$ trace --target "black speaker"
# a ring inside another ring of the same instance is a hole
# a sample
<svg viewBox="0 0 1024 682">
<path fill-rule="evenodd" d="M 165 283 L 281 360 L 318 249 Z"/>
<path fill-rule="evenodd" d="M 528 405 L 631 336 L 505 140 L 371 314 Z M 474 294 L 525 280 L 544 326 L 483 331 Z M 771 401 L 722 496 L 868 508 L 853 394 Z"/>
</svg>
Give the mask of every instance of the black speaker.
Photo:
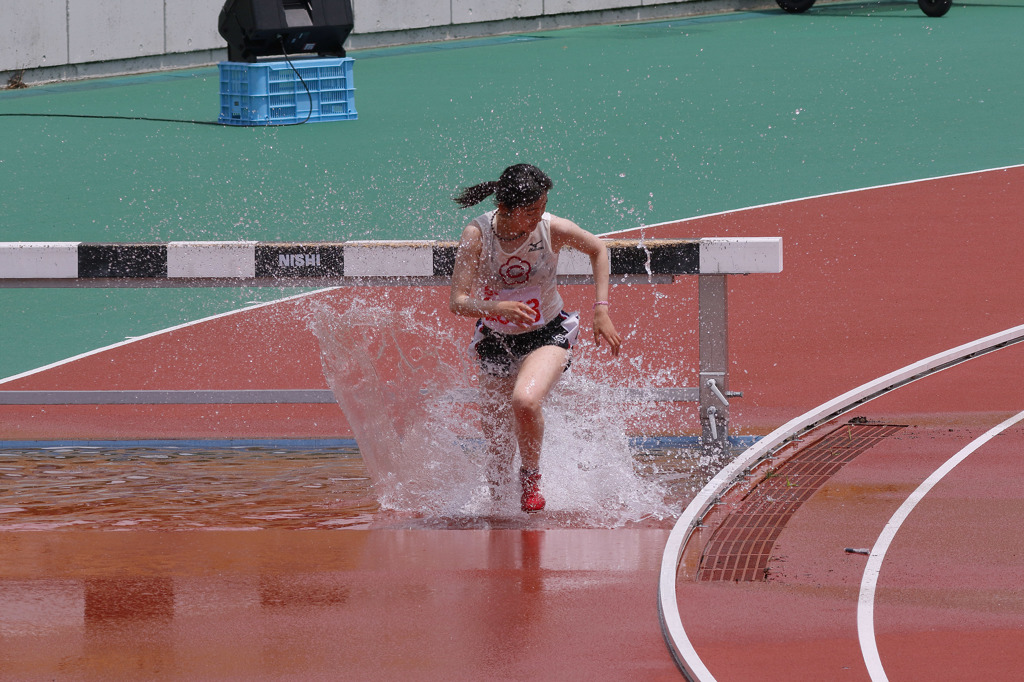
<svg viewBox="0 0 1024 682">
<path fill-rule="evenodd" d="M 298 54 L 312 54 L 342 57 L 346 55 L 343 44 L 353 28 L 354 18 L 350 0 L 227 0 L 220 13 L 218 24 L 219 33 L 228 42 L 228 61 L 254 62 L 263 57 Z"/>
</svg>

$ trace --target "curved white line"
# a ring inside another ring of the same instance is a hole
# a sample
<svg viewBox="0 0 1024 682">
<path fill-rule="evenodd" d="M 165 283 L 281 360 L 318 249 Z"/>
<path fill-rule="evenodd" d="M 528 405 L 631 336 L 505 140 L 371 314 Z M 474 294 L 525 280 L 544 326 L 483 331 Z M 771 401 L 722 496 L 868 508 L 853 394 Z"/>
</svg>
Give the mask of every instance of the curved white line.
<svg viewBox="0 0 1024 682">
<path fill-rule="evenodd" d="M 711 682 L 715 680 L 695 650 L 681 621 L 676 593 L 676 576 L 679 564 L 688 539 L 716 498 L 731 486 L 744 470 L 762 461 L 796 437 L 894 389 L 983 354 L 1024 341 L 1024 324 L 940 353 L 902 368 L 852 390 L 788 422 L 746 450 L 718 473 L 693 499 L 676 522 L 666 544 L 661 563 L 658 596 L 663 635 L 673 657 L 688 679 L 695 682 Z"/>
<path fill-rule="evenodd" d="M 6 383 L 42 372 L 97 354 L 133 343 L 217 319 L 313 295 L 338 288 L 339 287 L 329 287 L 252 305 L 180 324 L 135 337 L 131 337 L 123 341 L 95 349 L 17 374 L 0 379 L 0 384 Z"/>
<path fill-rule="evenodd" d="M 872 549 L 862 577 L 858 606 L 858 632 L 863 658 L 873 682 L 888 682 L 879 654 L 874 629 L 874 602 L 878 578 L 887 550 L 902 524 L 917 505 L 941 479 L 974 452 L 998 434 L 1024 419 L 1024 411 L 991 429 L 958 452 L 927 478 L 904 502 L 888 521 Z"/>
<path fill-rule="evenodd" d="M 865 187 L 842 190 L 809 196 L 783 200 L 694 216 L 687 218 L 667 221 L 630 228 L 625 228 L 601 234 L 600 236 L 619 236 L 625 233 L 652 228 L 702 220 L 709 218 L 778 206 L 831 197 L 929 182 L 1016 169 L 1024 168 L 1024 164 L 1016 164 L 1006 166 L 963 172 Z"/>
<path fill-rule="evenodd" d="M 690 217 L 676 220 L 601 233 L 597 236 L 607 237 L 664 225 L 694 221 L 717 216 L 827 197 L 945 179 L 1014 169 L 1024 167 L 1024 164 L 1019 164 L 933 177 L 834 192 L 791 199 Z M 54 368 L 96 354 L 135 342 L 219 318 L 249 310 L 331 290 L 338 287 L 328 287 L 322 289 L 255 305 L 184 323 L 89 351 L 52 363 L 0 379 L 0 384 L 6 383 Z"/>
</svg>

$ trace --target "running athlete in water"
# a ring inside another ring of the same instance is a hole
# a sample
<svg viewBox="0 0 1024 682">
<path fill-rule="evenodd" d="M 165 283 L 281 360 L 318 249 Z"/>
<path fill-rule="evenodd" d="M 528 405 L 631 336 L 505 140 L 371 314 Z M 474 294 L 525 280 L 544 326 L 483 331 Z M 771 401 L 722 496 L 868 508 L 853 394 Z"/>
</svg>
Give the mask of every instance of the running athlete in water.
<svg viewBox="0 0 1024 682">
<path fill-rule="evenodd" d="M 546 213 L 547 195 L 554 183 L 540 169 L 526 163 L 507 167 L 499 179 L 466 188 L 454 200 L 466 209 L 495 194 L 496 209 L 479 216 L 465 226 L 457 253 L 451 285 L 450 308 L 453 313 L 478 318 L 471 346 L 480 361 L 481 421 L 490 459 L 490 481 L 493 492 L 509 481 L 517 445 L 521 458 L 522 511 L 535 512 L 543 509 L 546 503 L 540 491 L 539 461 L 544 429 L 542 403 L 570 362 L 570 352 L 579 334 L 579 313 L 566 313 L 556 286 L 556 270 L 560 248 L 569 247 L 590 256 L 595 284 L 593 327 L 596 344 L 607 342 L 613 355 L 618 355 L 621 340 L 609 316 L 609 255 L 604 243 L 572 222 Z"/>
</svg>

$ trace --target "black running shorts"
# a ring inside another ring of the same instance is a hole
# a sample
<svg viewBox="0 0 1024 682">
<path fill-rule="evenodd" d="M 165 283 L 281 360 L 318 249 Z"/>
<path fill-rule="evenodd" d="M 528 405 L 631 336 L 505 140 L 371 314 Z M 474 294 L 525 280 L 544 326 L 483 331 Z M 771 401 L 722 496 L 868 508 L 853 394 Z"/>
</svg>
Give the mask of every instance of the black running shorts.
<svg viewBox="0 0 1024 682">
<path fill-rule="evenodd" d="M 567 313 L 563 311 L 554 319 L 543 327 L 519 334 L 503 334 L 492 330 L 484 325 L 482 320 L 477 321 L 476 330 L 470 347 L 475 350 L 482 371 L 496 377 L 509 377 L 524 357 L 535 350 L 544 346 L 552 345 L 569 350 L 575 345 L 579 331 L 579 313 Z"/>
</svg>

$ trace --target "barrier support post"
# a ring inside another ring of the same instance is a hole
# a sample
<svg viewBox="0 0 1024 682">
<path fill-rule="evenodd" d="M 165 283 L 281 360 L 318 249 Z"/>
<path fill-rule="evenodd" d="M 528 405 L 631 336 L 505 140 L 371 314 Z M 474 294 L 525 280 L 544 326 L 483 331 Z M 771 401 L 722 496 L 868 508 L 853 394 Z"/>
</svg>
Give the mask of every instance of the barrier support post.
<svg viewBox="0 0 1024 682">
<path fill-rule="evenodd" d="M 698 275 L 699 377 L 699 416 L 702 429 L 701 448 L 704 454 L 717 460 L 729 451 L 729 404 L 720 397 L 728 394 L 728 304 L 727 276 L 723 274 L 705 275 Z"/>
</svg>

